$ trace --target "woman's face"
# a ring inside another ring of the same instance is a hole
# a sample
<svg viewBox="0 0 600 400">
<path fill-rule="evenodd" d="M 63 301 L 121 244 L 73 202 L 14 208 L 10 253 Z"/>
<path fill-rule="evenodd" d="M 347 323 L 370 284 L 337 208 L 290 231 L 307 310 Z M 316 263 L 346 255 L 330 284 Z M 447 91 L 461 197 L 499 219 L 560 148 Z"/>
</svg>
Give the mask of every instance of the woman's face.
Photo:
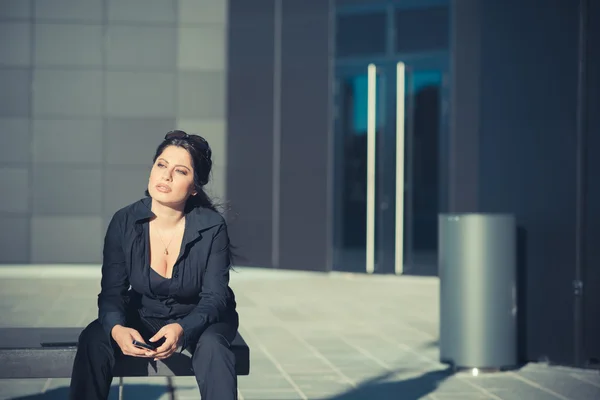
<svg viewBox="0 0 600 400">
<path fill-rule="evenodd" d="M 149 179 L 148 190 L 151 197 L 164 204 L 185 204 L 189 196 L 195 194 L 194 183 L 194 174 L 191 157 L 187 150 L 183 148 L 174 146 L 167 146 L 156 160 L 152 168 Z"/>
</svg>

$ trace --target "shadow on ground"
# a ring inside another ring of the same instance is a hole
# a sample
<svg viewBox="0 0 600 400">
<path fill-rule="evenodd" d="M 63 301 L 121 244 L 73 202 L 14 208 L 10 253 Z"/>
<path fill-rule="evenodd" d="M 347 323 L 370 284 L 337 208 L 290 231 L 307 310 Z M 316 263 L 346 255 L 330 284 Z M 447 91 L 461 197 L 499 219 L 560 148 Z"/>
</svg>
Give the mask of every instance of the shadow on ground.
<svg viewBox="0 0 600 400">
<path fill-rule="evenodd" d="M 361 384 L 356 388 L 348 392 L 344 393 L 328 398 L 328 400 L 383 400 L 390 399 L 417 400 L 423 398 L 436 390 L 439 385 L 453 374 L 453 370 L 450 368 L 428 372 L 420 376 L 399 381 L 391 381 L 387 380 L 395 373 L 391 372 L 377 377 Z"/>
<path fill-rule="evenodd" d="M 133 384 L 125 384 L 123 392 L 123 398 L 129 398 L 153 400 L 161 398 L 167 392 L 167 388 L 165 386 L 155 385 Z M 69 398 L 69 387 L 60 387 L 43 393 L 10 398 L 13 400 L 64 400 Z M 111 391 L 109 397 L 110 400 L 114 399 L 118 399 L 118 387 L 111 387 Z"/>
</svg>

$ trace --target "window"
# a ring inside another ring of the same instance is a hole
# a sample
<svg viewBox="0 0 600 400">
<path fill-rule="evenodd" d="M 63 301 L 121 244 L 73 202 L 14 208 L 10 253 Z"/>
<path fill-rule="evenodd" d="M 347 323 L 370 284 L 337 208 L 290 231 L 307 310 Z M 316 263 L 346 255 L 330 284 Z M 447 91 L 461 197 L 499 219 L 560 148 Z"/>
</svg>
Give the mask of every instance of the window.
<svg viewBox="0 0 600 400">
<path fill-rule="evenodd" d="M 404 9 L 395 11 L 395 49 L 396 53 L 410 53 L 447 50 L 449 47 L 449 11 L 447 6 L 438 6 L 436 7 L 414 9 Z"/>
<path fill-rule="evenodd" d="M 376 55 L 383 55 L 386 51 L 386 43 L 387 21 L 385 11 L 370 11 L 367 13 L 338 14 L 336 28 L 336 57 L 346 57 Z"/>
</svg>

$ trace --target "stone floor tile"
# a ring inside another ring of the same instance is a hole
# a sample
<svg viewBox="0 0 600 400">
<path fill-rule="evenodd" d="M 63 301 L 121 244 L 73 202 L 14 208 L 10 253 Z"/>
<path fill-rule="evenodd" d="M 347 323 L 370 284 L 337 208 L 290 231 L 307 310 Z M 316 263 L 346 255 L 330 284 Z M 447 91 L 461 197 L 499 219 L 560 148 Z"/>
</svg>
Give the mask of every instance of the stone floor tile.
<svg viewBox="0 0 600 400">
<path fill-rule="evenodd" d="M 231 278 L 231 284 L 236 294 L 241 322 L 240 331 L 251 348 L 251 375 L 238 378 L 242 400 L 297 399 L 361 400 L 399 399 L 455 400 L 529 400 L 564 399 L 583 400 L 599 398 L 600 376 L 598 372 L 530 364 L 515 372 L 473 376 L 452 373 L 440 362 L 437 336 L 439 317 L 439 282 L 437 278 L 356 275 L 337 273 L 324 274 L 299 271 L 279 271 L 237 267 Z M 0 266 L 0 326 L 85 326 L 98 316 L 96 306 L 100 275 L 99 266 Z M 0 400 L 38 394 L 30 400 L 66 399 L 69 380 L 0 380 Z M 125 398 L 168 399 L 164 378 L 126 378 L 124 388 Z M 177 400 L 198 399 L 198 390 L 194 377 L 177 377 L 173 379 Z M 110 399 L 117 399 L 118 388 L 113 384 Z"/>
</svg>

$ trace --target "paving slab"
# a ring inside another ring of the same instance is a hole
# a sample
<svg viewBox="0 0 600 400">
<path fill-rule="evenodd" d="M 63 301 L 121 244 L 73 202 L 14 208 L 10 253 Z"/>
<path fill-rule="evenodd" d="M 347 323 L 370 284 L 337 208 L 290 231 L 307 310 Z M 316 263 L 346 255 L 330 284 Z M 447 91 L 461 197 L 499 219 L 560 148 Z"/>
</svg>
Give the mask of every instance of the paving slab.
<svg viewBox="0 0 600 400">
<path fill-rule="evenodd" d="M 457 400 L 533 400 L 560 399 L 585 400 L 600 399 L 600 372 L 532 364 L 515 371 L 473 376 L 466 373 L 455 373 L 446 365 L 439 362 L 438 334 L 439 308 L 439 281 L 436 277 L 390 276 L 274 270 L 237 267 L 230 280 L 236 294 L 241 321 L 240 331 L 251 348 L 251 375 L 239 378 L 239 398 L 243 400 L 296 399 L 360 400 L 394 399 Z M 84 326 L 96 317 L 100 275 L 100 265 L 15 265 L 0 267 L 0 327 L 35 326 Z M 65 399 L 68 392 L 69 379 L 0 380 L 0 399 Z M 124 399 L 167 400 L 166 380 L 162 378 L 130 378 L 125 380 Z M 194 377 L 178 377 L 174 379 L 177 400 L 199 399 Z M 110 399 L 117 399 L 118 390 L 114 381 Z"/>
</svg>

